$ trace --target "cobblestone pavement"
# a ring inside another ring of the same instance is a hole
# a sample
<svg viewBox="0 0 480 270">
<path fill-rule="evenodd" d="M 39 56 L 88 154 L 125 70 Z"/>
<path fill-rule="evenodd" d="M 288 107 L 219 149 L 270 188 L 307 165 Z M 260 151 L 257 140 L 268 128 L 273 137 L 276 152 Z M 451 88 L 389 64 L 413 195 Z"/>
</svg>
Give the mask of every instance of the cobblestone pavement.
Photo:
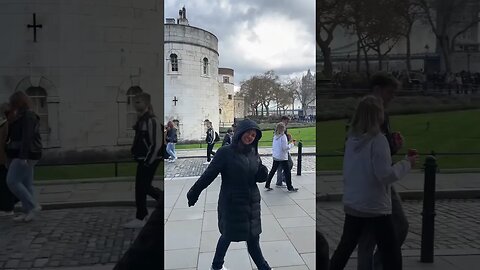
<svg viewBox="0 0 480 270">
<path fill-rule="evenodd" d="M 476 250 L 476 254 L 480 254 L 480 200 L 442 200 L 436 202 L 435 233 L 435 250 Z M 341 236 L 344 218 L 343 205 L 338 202 L 318 202 L 316 207 L 317 211 L 317 229 L 323 233 L 329 242 L 330 251 L 333 252 Z M 403 206 L 410 224 L 409 233 L 402 249 L 411 251 L 420 249 L 421 241 L 421 232 L 422 218 L 421 214 L 423 205 L 423 201 L 404 201 Z"/>
<path fill-rule="evenodd" d="M 187 158 L 183 159 L 179 159 L 174 163 L 165 162 L 165 178 L 180 177 L 189 177 L 198 176 L 202 174 L 207 167 L 207 165 L 202 164 L 207 160 L 204 158 Z M 302 156 L 302 172 L 315 172 L 315 156 L 310 155 L 308 156 Z M 273 161 L 271 157 L 262 157 L 262 162 L 269 168 L 271 168 Z M 291 173 L 296 173 L 297 167 L 297 157 L 293 155 L 294 166 Z"/>
<path fill-rule="evenodd" d="M 121 256 L 135 239 L 140 230 L 124 229 L 120 226 L 134 217 L 135 212 L 134 208 L 101 207 L 103 208 L 90 208 L 40 211 L 38 218 L 30 223 L 17 223 L 6 217 L 0 218 L 0 269 L 42 269 L 46 267 L 60 267 L 116 263 Z"/>
</svg>

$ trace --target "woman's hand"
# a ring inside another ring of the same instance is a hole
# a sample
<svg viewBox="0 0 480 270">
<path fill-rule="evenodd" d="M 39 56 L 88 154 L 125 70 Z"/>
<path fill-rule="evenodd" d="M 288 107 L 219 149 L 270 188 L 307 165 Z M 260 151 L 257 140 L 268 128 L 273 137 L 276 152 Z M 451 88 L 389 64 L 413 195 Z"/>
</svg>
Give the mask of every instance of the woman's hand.
<svg viewBox="0 0 480 270">
<path fill-rule="evenodd" d="M 414 168 L 419 161 L 419 155 L 413 155 L 411 156 L 407 156 L 407 159 L 410 163 L 412 168 Z"/>
</svg>

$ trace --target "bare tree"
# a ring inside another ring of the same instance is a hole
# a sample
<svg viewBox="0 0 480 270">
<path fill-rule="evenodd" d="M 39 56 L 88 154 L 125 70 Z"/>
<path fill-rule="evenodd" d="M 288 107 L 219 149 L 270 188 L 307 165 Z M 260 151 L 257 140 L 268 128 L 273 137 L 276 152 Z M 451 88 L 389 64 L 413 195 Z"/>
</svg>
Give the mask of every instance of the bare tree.
<svg viewBox="0 0 480 270">
<path fill-rule="evenodd" d="M 345 10 L 346 0 L 317 0 L 316 7 L 316 15 L 317 17 L 316 22 L 317 28 L 316 39 L 322 53 L 324 66 L 323 73 L 327 78 L 331 78 L 333 70 L 331 55 L 331 50 L 330 45 L 334 38 L 334 32 L 337 27 L 342 24 L 345 19 Z"/>
<path fill-rule="evenodd" d="M 452 54 L 455 50 L 457 38 L 464 33 L 480 22 L 480 18 L 473 8 L 469 10 L 469 5 L 479 5 L 475 0 L 417 0 L 423 11 L 423 15 L 430 25 L 436 37 L 438 46 L 443 56 L 444 63 L 444 67 L 447 73 L 451 71 L 451 58 Z M 467 12 L 470 12 L 471 19 L 461 20 L 457 19 Z"/>
<path fill-rule="evenodd" d="M 306 75 L 305 75 L 298 81 L 300 82 L 299 86 L 296 91 L 296 97 L 300 102 L 302 105 L 302 109 L 305 115 L 306 109 L 307 111 L 308 106 L 316 100 L 315 82 L 315 78 L 313 74 L 308 70 Z"/>
</svg>

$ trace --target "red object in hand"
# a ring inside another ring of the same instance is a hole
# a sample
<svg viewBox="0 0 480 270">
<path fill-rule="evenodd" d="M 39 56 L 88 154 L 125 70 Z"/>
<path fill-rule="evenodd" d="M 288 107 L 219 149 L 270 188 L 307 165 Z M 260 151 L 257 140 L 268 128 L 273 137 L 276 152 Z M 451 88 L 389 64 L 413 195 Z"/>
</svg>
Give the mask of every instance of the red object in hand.
<svg viewBox="0 0 480 270">
<path fill-rule="evenodd" d="M 415 149 L 410 149 L 409 148 L 408 153 L 409 158 L 410 156 L 414 156 L 418 155 L 418 151 Z"/>
</svg>

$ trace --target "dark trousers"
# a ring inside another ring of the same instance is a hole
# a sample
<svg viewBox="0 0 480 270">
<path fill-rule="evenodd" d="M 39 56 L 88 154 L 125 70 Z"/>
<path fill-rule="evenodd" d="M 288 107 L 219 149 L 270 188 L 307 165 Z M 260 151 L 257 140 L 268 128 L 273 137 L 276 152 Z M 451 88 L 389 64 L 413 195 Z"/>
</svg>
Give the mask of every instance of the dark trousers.
<svg viewBox="0 0 480 270">
<path fill-rule="evenodd" d="M 330 262 L 330 270 L 339 270 L 344 269 L 351 255 L 358 243 L 360 237 L 366 226 L 371 227 L 373 232 L 374 232 L 377 245 L 382 255 L 382 262 L 385 270 L 402 270 L 402 257 L 400 245 L 398 243 L 394 229 L 391 215 L 386 215 L 378 217 L 366 218 L 356 217 L 346 214 L 342 237 L 338 246 L 334 253 Z"/>
<path fill-rule="evenodd" d="M 142 229 L 133 243 L 114 268 L 114 270 L 134 270 L 138 269 L 147 270 L 152 270 L 163 269 L 164 265 L 163 253 L 164 247 L 164 214 L 163 208 L 164 206 L 163 201 L 157 203 L 156 209 L 154 211 L 146 224 Z"/>
<path fill-rule="evenodd" d="M 383 270 L 380 251 L 377 250 L 374 256 L 375 243 L 374 234 L 371 228 L 366 228 L 360 238 L 358 246 L 358 255 L 357 270 Z M 393 185 L 391 188 L 392 210 L 392 218 L 398 243 L 401 247 L 406 239 L 409 228 L 409 224 L 405 213 L 402 207 L 400 197 Z"/>
<path fill-rule="evenodd" d="M 280 161 L 274 160 L 273 163 L 272 168 L 269 173 L 267 183 L 266 181 L 265 187 L 268 188 L 270 187 L 271 181 L 278 167 L 280 166 L 283 170 L 285 177 L 285 181 L 288 189 L 290 190 L 293 188 L 291 178 L 291 171 L 288 162 L 288 160 Z"/>
<path fill-rule="evenodd" d="M 259 270 L 270 270 L 270 267 L 264 258 L 260 247 L 259 240 L 259 236 L 255 236 L 250 238 L 247 242 L 247 246 L 249 254 Z M 219 239 L 217 245 L 212 265 L 212 268 L 216 270 L 218 269 L 222 269 L 224 262 L 224 258 L 231 242 L 222 235 Z"/>
<path fill-rule="evenodd" d="M 321 270 L 327 270 L 329 266 L 329 246 L 327 241 L 325 238 L 322 233 L 317 230 L 316 233 L 316 245 L 317 249 L 316 256 L 317 264 L 317 268 Z"/>
<path fill-rule="evenodd" d="M 207 144 L 207 162 L 210 162 L 211 160 L 211 156 L 215 155 L 215 152 L 213 150 L 215 144 L 214 143 L 212 144 Z"/>
<path fill-rule="evenodd" d="M 9 212 L 14 210 L 14 207 L 15 203 L 19 201 L 11 191 L 7 185 L 6 181 L 7 171 L 6 167 L 2 164 L 0 164 L 0 211 L 4 211 Z"/>
<path fill-rule="evenodd" d="M 161 198 L 161 190 L 157 188 L 152 186 L 152 182 L 157 168 L 159 166 L 160 160 L 155 160 L 151 165 L 145 166 L 143 162 L 138 162 L 136 175 L 135 188 L 135 199 L 137 210 L 136 214 L 136 218 L 142 220 L 148 215 L 147 204 L 147 194 L 153 198 L 158 202 Z"/>
</svg>

